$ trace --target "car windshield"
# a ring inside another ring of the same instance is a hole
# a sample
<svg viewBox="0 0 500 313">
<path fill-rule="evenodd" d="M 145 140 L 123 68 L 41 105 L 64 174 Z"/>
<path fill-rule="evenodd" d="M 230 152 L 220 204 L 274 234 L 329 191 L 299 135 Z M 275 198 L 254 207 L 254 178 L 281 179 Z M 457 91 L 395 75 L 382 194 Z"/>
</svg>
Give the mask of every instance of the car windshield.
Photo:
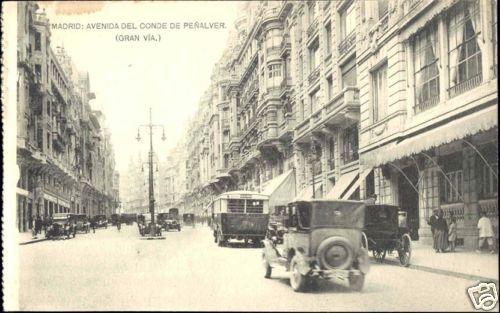
<svg viewBox="0 0 500 313">
<path fill-rule="evenodd" d="M 312 205 L 313 210 L 311 218 L 311 224 L 316 227 L 327 226 L 333 226 L 355 228 L 363 228 L 364 222 L 364 218 L 365 204 L 358 202 L 336 201 L 321 201 L 317 202 L 313 202 Z"/>
</svg>

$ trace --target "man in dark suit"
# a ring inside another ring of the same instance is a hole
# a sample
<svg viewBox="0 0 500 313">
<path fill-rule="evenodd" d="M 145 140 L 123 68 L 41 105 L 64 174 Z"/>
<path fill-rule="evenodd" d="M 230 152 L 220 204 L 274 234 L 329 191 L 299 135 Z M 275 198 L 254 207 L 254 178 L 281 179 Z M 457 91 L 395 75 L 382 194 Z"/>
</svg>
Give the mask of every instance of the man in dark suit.
<svg viewBox="0 0 500 313">
<path fill-rule="evenodd" d="M 433 215 L 429 218 L 428 223 L 431 227 L 431 231 L 433 239 L 433 247 L 438 253 L 437 244 L 437 240 L 435 236 L 435 230 L 437 225 L 438 219 L 438 210 L 436 209 L 433 210 Z"/>
</svg>

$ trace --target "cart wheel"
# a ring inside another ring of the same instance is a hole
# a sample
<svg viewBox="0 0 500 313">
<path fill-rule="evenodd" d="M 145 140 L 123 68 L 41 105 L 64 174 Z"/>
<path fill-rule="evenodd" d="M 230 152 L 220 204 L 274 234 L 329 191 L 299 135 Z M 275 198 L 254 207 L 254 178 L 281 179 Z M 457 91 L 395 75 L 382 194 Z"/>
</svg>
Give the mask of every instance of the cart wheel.
<svg viewBox="0 0 500 313">
<path fill-rule="evenodd" d="M 407 233 L 402 236 L 401 241 L 401 245 L 398 250 L 398 254 L 400 261 L 401 265 L 407 267 L 410 265 L 411 253 L 411 239 L 410 237 Z"/>
<path fill-rule="evenodd" d="M 376 261 L 381 262 L 385 259 L 386 254 L 386 250 L 379 249 L 375 249 L 374 251 L 373 249 L 373 255 L 376 260 Z"/>
<path fill-rule="evenodd" d="M 352 290 L 357 291 L 361 291 L 363 287 L 365 278 L 365 275 L 363 274 L 359 274 L 361 275 L 353 275 L 349 276 L 349 285 Z"/>
<path fill-rule="evenodd" d="M 290 284 L 293 290 L 297 292 L 304 290 L 305 284 L 306 286 L 307 276 L 302 274 L 301 274 L 298 268 L 297 258 L 298 257 L 294 256 L 291 261 L 290 268 Z"/>
<path fill-rule="evenodd" d="M 265 278 L 270 278 L 272 273 L 272 268 L 269 263 L 266 259 L 265 253 L 263 251 L 262 254 L 262 263 L 264 267 L 265 271 L 264 279 Z"/>
</svg>

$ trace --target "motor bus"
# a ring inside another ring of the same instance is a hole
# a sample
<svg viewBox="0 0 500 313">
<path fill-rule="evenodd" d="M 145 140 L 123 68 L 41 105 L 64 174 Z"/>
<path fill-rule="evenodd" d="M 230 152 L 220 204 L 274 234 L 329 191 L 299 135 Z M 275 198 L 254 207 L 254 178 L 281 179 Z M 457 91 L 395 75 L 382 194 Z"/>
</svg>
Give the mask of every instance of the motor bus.
<svg viewBox="0 0 500 313">
<path fill-rule="evenodd" d="M 249 191 L 232 191 L 223 193 L 213 200 L 210 207 L 212 220 L 211 227 L 213 232 L 214 240 L 219 246 L 223 246 L 231 239 L 244 240 L 246 246 L 250 240 L 255 245 L 260 245 L 262 240 L 265 238 L 269 219 L 269 196 Z"/>
</svg>

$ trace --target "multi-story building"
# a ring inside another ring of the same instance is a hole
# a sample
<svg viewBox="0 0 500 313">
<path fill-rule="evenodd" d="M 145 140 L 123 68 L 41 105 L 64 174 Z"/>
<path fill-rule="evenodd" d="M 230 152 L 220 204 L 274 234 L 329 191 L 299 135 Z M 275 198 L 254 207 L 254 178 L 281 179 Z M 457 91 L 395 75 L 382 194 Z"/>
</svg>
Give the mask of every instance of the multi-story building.
<svg viewBox="0 0 500 313">
<path fill-rule="evenodd" d="M 496 1 L 483 0 L 467 1 L 447 0 L 357 1 L 336 1 L 281 2 L 265 1 L 244 3 L 227 48 L 215 69 L 210 88 L 200 102 L 200 109 L 187 139 L 191 144 L 198 142 L 199 158 L 194 158 L 188 173 L 198 172 L 200 176 L 188 184 L 188 190 L 202 196 L 195 200 L 205 206 L 215 194 L 228 190 L 248 189 L 270 194 L 279 193 L 272 205 L 280 206 L 297 196 L 305 198 L 366 199 L 375 195 L 378 203 L 396 204 L 405 212 L 413 238 L 428 242 L 431 235 L 427 221 L 433 209 L 442 208 L 448 218 L 452 214 L 458 219 L 459 239 L 468 247 L 474 246 L 477 235 L 476 225 L 480 211 L 486 211 L 498 230 L 497 106 L 497 32 Z M 279 184 L 287 185 L 287 195 L 277 190 Z M 195 154 L 196 148 L 190 148 L 190 156 Z"/>
<path fill-rule="evenodd" d="M 18 118 L 17 162 L 19 167 L 20 177 L 17 188 L 17 222 L 20 231 L 25 231 L 32 227 L 32 222 L 35 216 L 47 217 L 54 213 L 67 212 L 81 213 L 89 215 L 111 213 L 113 203 L 118 203 L 117 199 L 110 199 L 103 184 L 99 184 L 98 179 L 103 170 L 104 164 L 109 163 L 109 171 L 114 171 L 114 162 L 111 147 L 100 147 L 99 139 L 103 136 L 97 119 L 88 102 L 95 96 L 91 93 L 88 74 L 80 74 L 74 67 L 69 57 L 62 48 L 57 48 L 55 52 L 51 46 L 49 21 L 45 13 L 34 2 L 23 2 L 18 4 L 18 66 L 19 76 L 17 88 L 18 96 L 17 106 Z"/>
</svg>

